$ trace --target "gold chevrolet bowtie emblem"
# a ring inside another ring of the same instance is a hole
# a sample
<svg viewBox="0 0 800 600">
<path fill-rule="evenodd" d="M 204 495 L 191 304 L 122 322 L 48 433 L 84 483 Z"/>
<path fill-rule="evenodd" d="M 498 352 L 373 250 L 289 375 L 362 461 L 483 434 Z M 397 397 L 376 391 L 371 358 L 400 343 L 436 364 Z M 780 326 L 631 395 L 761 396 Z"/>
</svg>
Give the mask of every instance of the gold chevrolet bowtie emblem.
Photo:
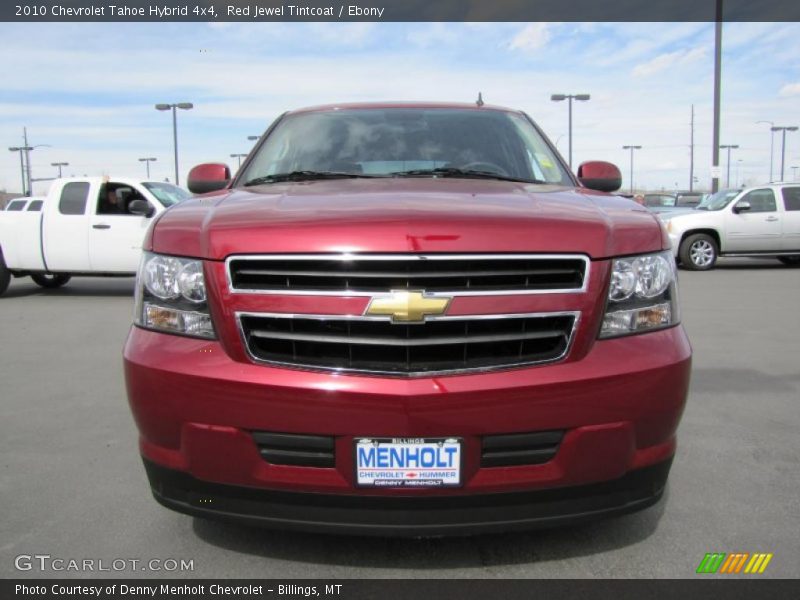
<svg viewBox="0 0 800 600">
<path fill-rule="evenodd" d="M 376 316 L 381 315 L 390 316 L 393 323 L 422 323 L 427 315 L 439 315 L 444 314 L 452 298 L 446 297 L 428 297 L 421 291 L 392 291 L 391 295 L 373 297 L 365 311 L 366 315 Z"/>
</svg>

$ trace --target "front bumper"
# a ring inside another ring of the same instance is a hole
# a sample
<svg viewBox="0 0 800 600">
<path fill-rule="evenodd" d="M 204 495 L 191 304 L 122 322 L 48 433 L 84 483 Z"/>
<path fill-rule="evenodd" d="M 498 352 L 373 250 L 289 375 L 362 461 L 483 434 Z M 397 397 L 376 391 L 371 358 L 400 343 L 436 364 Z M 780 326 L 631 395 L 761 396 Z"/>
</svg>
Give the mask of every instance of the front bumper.
<svg viewBox="0 0 800 600">
<path fill-rule="evenodd" d="M 675 448 L 675 432 L 683 410 L 689 382 L 691 349 L 681 326 L 657 332 L 596 342 L 581 360 L 489 373 L 413 379 L 397 379 L 333 374 L 270 367 L 232 360 L 218 342 L 170 336 L 133 327 L 125 347 L 125 370 L 130 404 L 140 432 L 140 447 L 156 498 L 167 506 L 190 514 L 243 519 L 275 526 L 321 530 L 427 535 L 485 531 L 572 521 L 644 508 L 659 498 Z M 463 486 L 455 489 L 359 489 L 354 486 L 352 440 L 357 437 L 461 437 L 464 441 Z M 557 455 L 545 464 L 504 467 L 480 467 L 481 436 L 550 430 L 566 431 Z M 261 458 L 250 432 L 256 431 L 335 436 L 335 468 L 272 465 Z"/>
<path fill-rule="evenodd" d="M 155 499 L 168 508 L 194 516 L 286 530 L 362 535 L 411 536 L 469 535 L 577 524 L 636 511 L 651 506 L 661 498 L 671 464 L 669 460 L 634 471 L 614 481 L 547 490 L 452 497 L 385 497 L 285 492 L 216 484 L 197 479 L 183 472 L 164 468 L 148 460 L 144 462 Z"/>
</svg>

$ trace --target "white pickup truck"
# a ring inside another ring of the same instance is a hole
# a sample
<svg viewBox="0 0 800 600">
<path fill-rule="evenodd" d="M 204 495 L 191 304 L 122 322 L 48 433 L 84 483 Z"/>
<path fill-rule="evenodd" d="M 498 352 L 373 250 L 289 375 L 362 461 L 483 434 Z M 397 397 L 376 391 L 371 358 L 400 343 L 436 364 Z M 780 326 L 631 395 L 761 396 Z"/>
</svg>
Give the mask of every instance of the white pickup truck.
<svg viewBox="0 0 800 600">
<path fill-rule="evenodd" d="M 124 178 L 98 177 L 56 179 L 45 197 L 13 199 L 0 214 L 0 294 L 5 292 L 12 277 L 30 276 L 40 286 L 50 288 L 63 286 L 73 275 L 110 276 L 135 275 L 140 258 L 142 242 L 153 217 L 189 196 L 188 192 L 172 184 Z"/>
</svg>

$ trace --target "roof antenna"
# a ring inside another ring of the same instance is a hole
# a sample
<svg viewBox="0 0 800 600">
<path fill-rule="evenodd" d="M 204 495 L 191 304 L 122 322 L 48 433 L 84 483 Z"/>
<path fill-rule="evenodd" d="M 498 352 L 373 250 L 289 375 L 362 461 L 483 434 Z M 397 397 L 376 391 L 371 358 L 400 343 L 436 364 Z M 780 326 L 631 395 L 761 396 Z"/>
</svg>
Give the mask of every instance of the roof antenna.
<svg viewBox="0 0 800 600">
<path fill-rule="evenodd" d="M 484 102 L 482 98 L 482 94 L 480 91 L 477 99 L 476 104 L 478 107 L 482 107 L 484 104 Z"/>
</svg>

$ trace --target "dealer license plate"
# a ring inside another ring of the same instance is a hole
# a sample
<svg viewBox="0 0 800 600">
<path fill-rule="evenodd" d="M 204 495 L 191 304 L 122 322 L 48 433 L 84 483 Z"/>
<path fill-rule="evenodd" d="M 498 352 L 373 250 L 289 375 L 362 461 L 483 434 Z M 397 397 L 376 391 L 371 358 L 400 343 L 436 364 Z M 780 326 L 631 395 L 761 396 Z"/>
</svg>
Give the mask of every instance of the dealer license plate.
<svg viewBox="0 0 800 600">
<path fill-rule="evenodd" d="M 354 448 L 357 485 L 363 487 L 451 487 L 461 485 L 462 440 L 455 438 L 356 438 Z"/>
</svg>

